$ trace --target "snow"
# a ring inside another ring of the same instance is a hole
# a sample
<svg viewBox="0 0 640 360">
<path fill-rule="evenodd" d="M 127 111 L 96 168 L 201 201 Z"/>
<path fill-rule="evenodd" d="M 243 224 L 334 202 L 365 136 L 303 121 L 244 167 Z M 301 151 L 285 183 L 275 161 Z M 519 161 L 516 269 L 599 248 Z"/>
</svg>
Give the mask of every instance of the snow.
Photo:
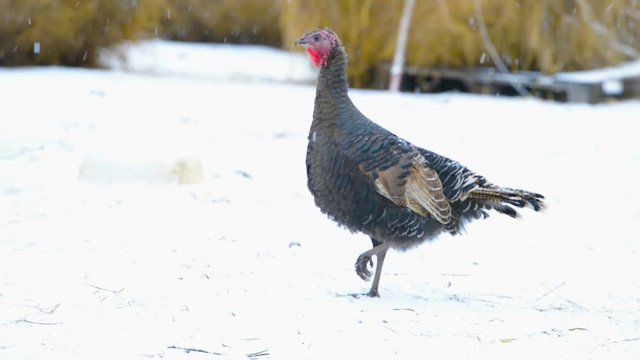
<svg viewBox="0 0 640 360">
<path fill-rule="evenodd" d="M 101 63 L 110 68 L 149 74 L 190 76 L 202 79 L 260 81 L 295 82 L 314 82 L 317 73 L 303 54 L 297 54 L 264 46 L 248 45 L 182 43 L 156 40 L 150 40 L 137 43 L 125 43 L 112 49 L 105 49 L 101 55 Z"/>
<path fill-rule="evenodd" d="M 576 71 L 559 73 L 548 79 L 550 81 L 554 79 L 561 82 L 580 83 L 586 84 L 593 83 L 600 83 L 604 95 L 611 96 L 619 96 L 623 94 L 625 89 L 625 82 L 629 80 L 637 82 L 640 77 L 640 60 L 627 62 L 614 66 L 584 71 Z"/>
<path fill-rule="evenodd" d="M 585 71 L 566 72 L 555 75 L 558 80 L 576 82 L 586 83 L 603 82 L 615 80 L 619 81 L 631 77 L 640 77 L 640 60 L 621 63 L 620 65 Z"/>
<path fill-rule="evenodd" d="M 542 192 L 549 204 L 542 214 L 524 210 L 518 220 L 497 216 L 469 225 L 465 236 L 446 236 L 406 253 L 389 253 L 380 285 L 381 298 L 354 298 L 347 294 L 367 291 L 370 284 L 361 281 L 352 270 L 357 255 L 371 247 L 368 238 L 339 229 L 316 209 L 306 187 L 304 157 L 315 92 L 313 85 L 293 84 L 290 67 L 271 59 L 272 49 L 225 46 L 220 48 L 156 42 L 127 50 L 162 54 L 168 47 L 185 54 L 185 70 L 174 57 L 157 55 L 152 69 L 133 66 L 126 71 L 50 68 L 0 69 L 0 359 L 208 359 L 481 358 L 634 359 L 640 352 L 640 211 L 639 204 L 640 148 L 637 144 L 639 101 L 599 105 L 560 104 L 530 99 L 480 97 L 456 94 L 420 95 L 352 90 L 353 101 L 367 115 L 411 141 L 458 160 L 499 184 Z M 238 70 L 239 63 L 258 66 L 242 76 L 217 76 Z M 222 58 L 214 69 L 195 66 L 202 58 Z M 284 63 L 293 64 L 299 55 L 279 55 Z"/>
</svg>

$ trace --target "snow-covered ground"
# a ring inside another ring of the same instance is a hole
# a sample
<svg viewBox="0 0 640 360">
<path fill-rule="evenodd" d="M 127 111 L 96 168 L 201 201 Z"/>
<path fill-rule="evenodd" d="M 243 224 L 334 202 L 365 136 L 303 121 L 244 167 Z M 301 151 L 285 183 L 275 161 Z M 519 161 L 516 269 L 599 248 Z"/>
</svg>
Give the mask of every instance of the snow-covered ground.
<svg viewBox="0 0 640 360">
<path fill-rule="evenodd" d="M 293 82 L 313 82 L 316 76 L 304 54 L 300 53 L 292 53 L 264 46 L 250 45 L 236 45 L 226 44 L 222 45 L 198 44 L 184 44 L 159 40 L 150 40 L 137 43 L 125 43 L 114 48 L 102 51 L 101 61 L 103 65 L 113 69 L 130 71 L 152 75 L 193 77 L 201 79 L 220 80 L 266 81 Z"/>
<path fill-rule="evenodd" d="M 272 82 L 211 77 L 193 70 L 145 72 L 48 68 L 0 69 L 0 359 L 206 359 L 213 358 L 298 359 L 493 358 L 516 359 L 637 359 L 640 354 L 640 149 L 637 138 L 640 125 L 640 101 L 600 105 L 568 105 L 524 99 L 455 95 L 416 95 L 352 90 L 352 98 L 364 113 L 413 142 L 459 160 L 499 184 L 542 192 L 549 201 L 544 213 L 525 211 L 518 221 L 496 215 L 470 225 L 464 237 L 445 236 L 409 252 L 388 254 L 380 287 L 381 298 L 353 298 L 347 294 L 367 291 L 370 285 L 358 279 L 352 266 L 358 254 L 370 247 L 368 238 L 339 229 L 316 209 L 306 187 L 304 157 L 315 89 L 312 85 L 286 84 L 289 68 L 275 64 Z M 186 57 L 212 56 L 221 49 L 180 45 Z M 253 50 L 244 62 L 262 68 L 271 51 Z M 230 46 L 222 48 L 233 60 L 243 55 Z M 222 60 L 214 66 L 236 68 Z"/>
</svg>

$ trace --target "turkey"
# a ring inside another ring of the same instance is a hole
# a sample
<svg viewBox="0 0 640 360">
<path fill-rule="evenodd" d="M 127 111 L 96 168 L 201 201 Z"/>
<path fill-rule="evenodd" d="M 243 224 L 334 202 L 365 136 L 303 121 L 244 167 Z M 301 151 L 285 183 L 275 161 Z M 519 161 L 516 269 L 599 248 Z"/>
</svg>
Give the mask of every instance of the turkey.
<svg viewBox="0 0 640 360">
<path fill-rule="evenodd" d="M 375 273 L 368 296 L 379 296 L 378 288 L 385 256 L 389 248 L 406 250 L 443 233 L 459 234 L 466 222 L 487 217 L 490 209 L 515 218 L 519 215 L 514 208 L 531 207 L 535 212 L 543 208 L 543 196 L 537 193 L 497 186 L 453 160 L 413 145 L 373 122 L 359 111 L 348 96 L 347 67 L 347 55 L 337 35 L 328 28 L 306 32 L 296 43 L 305 47 L 312 62 L 319 67 L 313 119 L 309 133 L 306 163 L 308 186 L 317 206 L 331 219 L 353 232 L 362 232 L 370 237 L 373 247 L 359 256 L 355 264 L 355 272 L 366 282 L 372 277 L 374 255 L 376 259 Z"/>
</svg>

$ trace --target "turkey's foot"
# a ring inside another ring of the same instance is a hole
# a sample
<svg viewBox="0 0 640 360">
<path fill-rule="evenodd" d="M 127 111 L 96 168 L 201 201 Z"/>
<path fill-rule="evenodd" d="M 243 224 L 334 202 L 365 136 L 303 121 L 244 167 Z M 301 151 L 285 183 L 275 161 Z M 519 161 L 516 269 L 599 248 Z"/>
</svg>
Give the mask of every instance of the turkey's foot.
<svg viewBox="0 0 640 360">
<path fill-rule="evenodd" d="M 358 299 L 362 297 L 380 297 L 380 296 L 377 289 L 371 289 L 369 292 L 365 293 L 354 293 L 346 294 L 349 296 Z"/>
<path fill-rule="evenodd" d="M 387 243 L 382 243 L 372 238 L 374 246 L 373 248 L 361 254 L 357 259 L 355 265 L 355 270 L 359 277 L 366 281 L 367 281 L 371 278 L 373 265 L 372 257 L 376 255 L 376 267 L 375 274 L 370 291 L 366 294 L 361 294 L 354 297 L 358 297 L 361 295 L 366 295 L 370 297 L 379 297 L 378 289 L 383 265 L 386 253 L 390 245 Z"/>
<path fill-rule="evenodd" d="M 355 265 L 355 269 L 358 276 L 363 280 L 367 281 L 371 278 L 372 274 L 371 270 L 369 270 L 373 268 L 373 262 L 371 257 L 368 254 L 364 253 L 357 258 Z"/>
</svg>

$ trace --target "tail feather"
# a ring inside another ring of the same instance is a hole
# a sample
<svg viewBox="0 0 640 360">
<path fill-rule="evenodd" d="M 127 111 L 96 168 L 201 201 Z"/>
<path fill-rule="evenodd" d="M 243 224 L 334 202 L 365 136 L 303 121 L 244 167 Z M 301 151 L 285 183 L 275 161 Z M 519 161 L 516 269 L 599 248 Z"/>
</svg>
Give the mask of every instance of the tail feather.
<svg viewBox="0 0 640 360">
<path fill-rule="evenodd" d="M 500 213 L 507 215 L 511 217 L 515 218 L 519 216 L 519 214 L 515 209 L 508 205 L 500 204 L 494 204 L 493 203 L 492 208 Z"/>
<path fill-rule="evenodd" d="M 506 188 L 485 188 L 475 189 L 469 192 L 469 198 L 481 202 L 486 206 L 506 215 L 513 217 L 518 217 L 518 212 L 510 206 L 513 206 L 520 208 L 529 207 L 536 211 L 538 211 L 544 208 L 543 195 L 536 193 L 522 190 Z"/>
</svg>

